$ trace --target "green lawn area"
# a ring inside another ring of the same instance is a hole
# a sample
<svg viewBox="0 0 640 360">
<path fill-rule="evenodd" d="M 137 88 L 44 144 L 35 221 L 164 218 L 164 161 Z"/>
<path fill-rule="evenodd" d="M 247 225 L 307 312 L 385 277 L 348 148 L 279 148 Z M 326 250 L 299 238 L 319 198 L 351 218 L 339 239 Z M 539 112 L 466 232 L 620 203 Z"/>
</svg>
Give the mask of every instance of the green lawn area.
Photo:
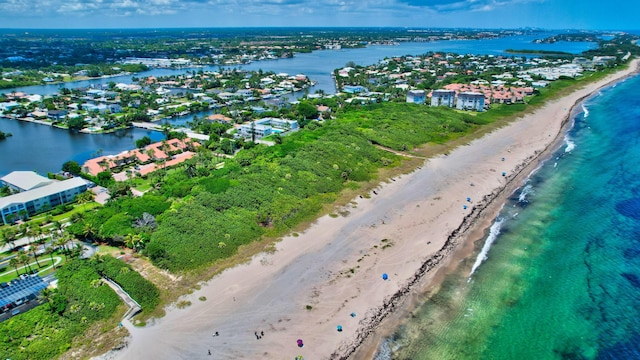
<svg viewBox="0 0 640 360">
<path fill-rule="evenodd" d="M 115 257 L 123 250 L 118 247 L 105 245 L 99 245 L 97 250 L 97 254 L 102 255 L 107 254 L 111 254 Z"/>
<path fill-rule="evenodd" d="M 51 266 L 52 264 L 51 258 L 47 255 L 42 255 L 37 259 L 40 264 L 39 268 L 34 258 L 30 264 L 31 268 L 34 270 L 47 269 L 39 272 L 39 276 L 45 276 L 50 274 L 55 271 Z M 17 278 L 15 268 L 9 266 L 7 261 L 7 264 L 3 263 L 4 270 L 0 274 L 0 282 L 7 282 Z M 53 253 L 54 260 L 55 262 L 57 257 L 61 260 L 56 267 L 60 266 L 66 262 L 66 258 L 62 254 L 58 253 Z M 18 271 L 20 274 L 24 274 L 27 270 L 21 264 Z M 50 267 L 49 269 L 46 268 Z"/>
<path fill-rule="evenodd" d="M 101 204 L 94 202 L 82 204 L 74 204 L 72 210 L 52 217 L 52 221 L 62 222 L 65 220 L 70 219 L 73 215 L 77 213 L 82 213 L 94 209 L 94 208 L 102 206 Z M 31 224 L 32 223 L 37 223 L 42 222 L 46 220 L 47 216 L 50 212 L 39 214 L 31 218 L 27 223 Z"/>
</svg>

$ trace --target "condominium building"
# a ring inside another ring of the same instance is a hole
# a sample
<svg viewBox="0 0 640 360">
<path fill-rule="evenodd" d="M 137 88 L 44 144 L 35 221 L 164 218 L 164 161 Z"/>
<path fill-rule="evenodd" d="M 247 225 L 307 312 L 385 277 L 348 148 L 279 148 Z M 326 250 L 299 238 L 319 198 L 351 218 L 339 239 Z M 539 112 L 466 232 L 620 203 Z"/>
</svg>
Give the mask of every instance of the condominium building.
<svg viewBox="0 0 640 360">
<path fill-rule="evenodd" d="M 7 224 L 11 223 L 20 218 L 24 218 L 40 212 L 48 210 L 56 206 L 74 201 L 77 195 L 87 190 L 87 183 L 83 178 L 75 177 L 61 181 L 52 181 L 50 184 L 38 187 L 12 195 L 4 197 L 0 197 L 0 213 L 3 223 Z"/>
</svg>

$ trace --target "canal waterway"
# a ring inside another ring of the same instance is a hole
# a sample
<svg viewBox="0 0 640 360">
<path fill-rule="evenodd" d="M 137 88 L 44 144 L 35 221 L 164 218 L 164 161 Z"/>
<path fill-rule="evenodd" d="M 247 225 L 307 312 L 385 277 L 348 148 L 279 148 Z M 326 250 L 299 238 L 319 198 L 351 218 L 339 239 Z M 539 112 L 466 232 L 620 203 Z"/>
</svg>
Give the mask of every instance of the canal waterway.
<svg viewBox="0 0 640 360">
<path fill-rule="evenodd" d="M 464 54 L 507 55 L 505 49 L 521 49 L 550 50 L 577 53 L 596 47 L 595 43 L 575 42 L 560 42 L 553 44 L 534 44 L 533 40 L 552 34 L 539 34 L 535 36 L 515 36 L 495 39 L 422 42 L 404 42 L 397 45 L 375 45 L 359 49 L 323 50 L 305 54 L 296 54 L 295 58 L 261 61 L 243 65 L 229 66 L 225 68 L 271 71 L 278 73 L 296 74 L 301 73 L 316 81 L 316 85 L 308 89 L 309 94 L 321 90 L 328 94 L 336 93 L 335 85 L 331 74 L 334 69 L 344 67 L 350 60 L 359 65 L 369 65 L 388 57 L 407 55 L 419 55 L 435 51 L 440 51 Z M 129 129 L 110 134 L 78 134 L 48 126 L 0 118 L 0 130 L 14 134 L 8 140 L 0 141 L 0 177 L 14 170 L 33 170 L 42 173 L 59 171 L 62 163 L 69 160 L 83 162 L 99 153 L 106 155 L 118 153 L 135 147 L 135 140 L 147 135 L 156 140 L 162 139 L 162 134 L 139 129 Z M 24 87 L 0 90 L 4 93 L 19 91 L 31 94 L 49 95 L 58 93 L 62 87 L 75 88 L 96 86 L 110 82 L 123 83 L 132 83 L 132 77 L 163 76 L 181 74 L 194 69 L 153 69 L 142 73 L 66 83 Z M 182 125 L 194 118 L 192 114 L 187 117 L 169 120 L 169 124 Z M 212 71 L 220 71 L 220 66 L 207 66 L 200 69 Z"/>
</svg>

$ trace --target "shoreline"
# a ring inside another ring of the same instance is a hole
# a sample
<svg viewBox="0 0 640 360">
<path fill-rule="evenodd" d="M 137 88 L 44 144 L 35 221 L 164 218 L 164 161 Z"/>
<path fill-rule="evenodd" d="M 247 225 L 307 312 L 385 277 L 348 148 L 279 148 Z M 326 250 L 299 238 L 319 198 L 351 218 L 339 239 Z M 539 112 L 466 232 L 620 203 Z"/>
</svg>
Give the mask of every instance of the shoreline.
<svg viewBox="0 0 640 360">
<path fill-rule="evenodd" d="M 638 61 L 634 60 L 629 68 L 546 104 L 532 113 L 444 155 L 431 158 L 412 172 L 380 184 L 371 197 L 355 199 L 341 210 L 339 217 L 323 216 L 299 236 L 287 236 L 277 243 L 275 252 L 256 255 L 250 262 L 226 270 L 213 278 L 192 294 L 180 298 L 193 304 L 186 309 L 168 308 L 166 316 L 143 328 L 124 322 L 131 335 L 129 346 L 121 351 L 106 354 L 101 358 L 206 358 L 207 349 L 214 351 L 213 359 L 244 358 L 293 358 L 299 354 L 309 359 L 368 358 L 365 352 L 375 353 L 374 340 L 391 328 L 390 320 L 401 317 L 407 310 L 407 299 L 425 287 L 437 286 L 443 270 L 458 259 L 460 247 L 471 254 L 475 240 L 471 238 L 490 225 L 500 207 L 499 200 L 521 186 L 519 180 L 528 177 L 550 148 L 562 135 L 572 112 L 565 104 L 569 101 L 575 106 L 602 87 L 618 81 L 637 70 Z M 265 339 L 257 341 L 253 331 L 266 330 Z M 297 348 L 295 340 L 305 339 L 305 348 Z M 212 341 L 211 333 L 220 331 L 220 337 Z M 337 325 L 345 325 L 342 332 L 335 331 Z M 381 273 L 389 274 L 387 281 L 380 278 Z"/>
<path fill-rule="evenodd" d="M 416 297 L 432 292 L 433 287 L 438 288 L 446 276 L 455 271 L 459 264 L 455 261 L 461 261 L 477 254 L 474 244 L 486 238 L 487 232 L 501 211 L 504 204 L 512 194 L 522 187 L 527 180 L 547 161 L 551 159 L 551 155 L 560 149 L 564 144 L 564 136 L 573 126 L 575 117 L 582 111 L 581 106 L 590 99 L 596 96 L 600 90 L 611 87 L 629 78 L 640 74 L 640 60 L 633 60 L 630 64 L 629 73 L 599 86 L 589 93 L 575 100 L 561 122 L 561 126 L 554 139 L 542 152 L 532 155 L 531 159 L 520 164 L 521 170 L 509 178 L 504 187 L 482 198 L 485 202 L 474 217 L 465 217 L 459 228 L 461 232 L 457 235 L 454 231 L 447 240 L 447 246 L 451 249 L 448 253 L 452 257 L 444 264 L 438 264 L 434 266 L 443 265 L 439 274 L 431 274 L 439 280 L 436 284 L 425 279 L 427 284 L 420 284 L 416 281 L 417 288 L 407 289 L 405 294 L 393 294 L 399 297 L 394 305 L 395 310 L 408 315 L 424 302 L 411 297 Z M 397 315 L 387 319 L 385 314 L 380 314 L 381 318 L 369 333 L 373 333 L 371 338 L 366 337 L 357 344 L 353 344 L 353 348 L 347 356 L 339 359 L 346 359 L 353 355 L 355 359 L 373 359 L 377 353 L 383 340 L 392 335 L 406 320 Z M 449 241 L 454 242 L 458 240 L 464 242 L 449 245 Z M 370 346 L 365 349 L 360 348 L 365 344 Z M 453 262 L 456 266 L 448 267 Z M 423 273 L 422 278 L 426 275 L 427 270 Z M 467 222 L 466 230 L 462 230 Z"/>
</svg>

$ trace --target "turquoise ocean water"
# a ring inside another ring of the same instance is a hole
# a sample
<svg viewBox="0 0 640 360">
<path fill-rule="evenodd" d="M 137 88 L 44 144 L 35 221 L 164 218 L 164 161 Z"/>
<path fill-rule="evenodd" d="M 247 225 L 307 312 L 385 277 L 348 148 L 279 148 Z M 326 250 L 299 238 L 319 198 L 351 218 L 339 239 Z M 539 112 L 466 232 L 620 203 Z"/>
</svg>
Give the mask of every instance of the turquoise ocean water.
<svg viewBox="0 0 640 360">
<path fill-rule="evenodd" d="M 603 90 L 584 103 L 582 112 L 575 117 L 575 125 L 566 134 L 564 146 L 547 161 L 507 203 L 485 239 L 477 244 L 482 264 L 473 257 L 461 263 L 457 271 L 449 275 L 438 292 L 425 297 L 424 302 L 390 339 L 386 339 L 378 351 L 378 359 L 640 359 L 640 98 L 636 90 L 640 85 L 640 75 Z"/>
</svg>

